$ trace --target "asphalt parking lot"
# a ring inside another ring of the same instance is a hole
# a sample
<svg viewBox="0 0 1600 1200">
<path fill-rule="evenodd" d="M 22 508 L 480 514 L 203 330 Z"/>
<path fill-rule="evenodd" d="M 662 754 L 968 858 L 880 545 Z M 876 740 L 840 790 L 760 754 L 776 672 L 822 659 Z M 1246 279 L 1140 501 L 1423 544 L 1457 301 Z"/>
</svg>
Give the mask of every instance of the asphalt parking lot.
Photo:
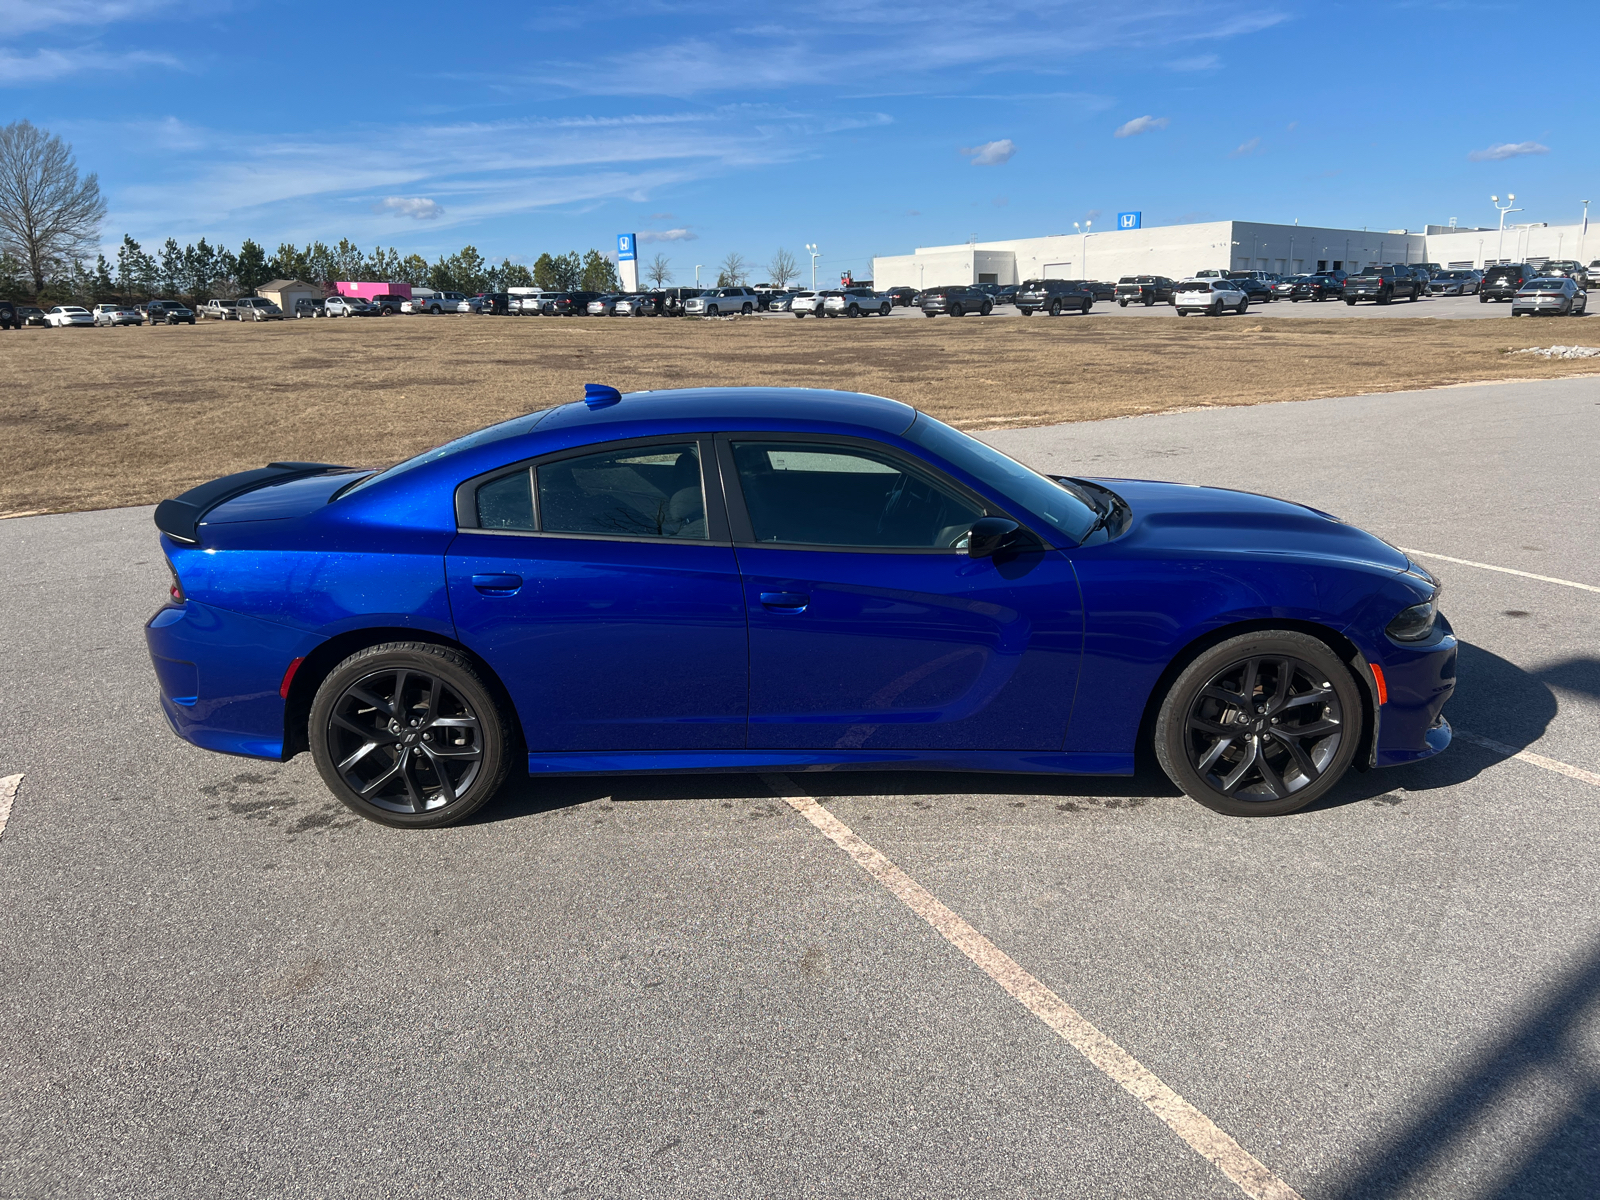
<svg viewBox="0 0 1600 1200">
<path fill-rule="evenodd" d="M 1480 302 L 1476 296 L 1439 296 L 1419 298 L 1415 301 L 1398 301 L 1385 306 L 1366 301 L 1350 306 L 1339 301 L 1299 302 L 1276 300 L 1266 303 L 1252 303 L 1246 315 L 1268 315 L 1275 317 L 1377 319 L 1433 318 L 1438 319 L 1483 319 L 1509 316 L 1510 302 Z M 1089 314 L 1065 313 L 1059 319 L 1105 318 L 1178 319 L 1179 315 L 1174 307 L 1165 303 L 1148 306 L 1133 303 L 1123 308 L 1113 301 L 1098 301 Z M 890 319 L 925 318 L 919 307 L 897 307 L 891 310 Z M 997 306 L 987 319 L 1019 317 L 1023 315 L 1012 304 Z M 763 319 L 796 319 L 793 313 L 763 313 Z M 1229 313 L 1205 320 L 1237 320 L 1237 315 Z M 1034 314 L 1032 320 L 1049 319 L 1047 314 Z M 1196 315 L 1187 319 L 1202 319 L 1201 314 Z"/>
<path fill-rule="evenodd" d="M 985 435 L 1041 469 L 1215 483 L 1306 501 L 1411 549 L 1446 583 L 1445 609 L 1463 642 L 1458 692 L 1445 713 L 1465 736 L 1434 761 L 1350 778 L 1325 804 L 1285 819 L 1238 821 L 1205 811 L 1160 780 L 853 774 L 520 781 L 470 825 L 415 835 L 360 822 L 328 798 L 306 756 L 281 765 L 211 756 L 175 740 L 158 710 L 141 630 L 167 580 L 147 508 L 0 521 L 8 676 L 0 716 L 0 777 L 25 773 L 0 845 L 0 1195 L 1075 1197 L 1592 1197 L 1600 1183 L 1600 918 L 1593 850 L 1600 835 L 1600 523 L 1592 450 L 1600 440 L 1600 379 L 1590 377 L 1186 412 Z M 1275 1180 L 1246 1193 L 1006 991 L 785 800 L 810 797 L 1254 1155 Z M 1278 304 L 1272 315 L 1384 310 Z"/>
</svg>

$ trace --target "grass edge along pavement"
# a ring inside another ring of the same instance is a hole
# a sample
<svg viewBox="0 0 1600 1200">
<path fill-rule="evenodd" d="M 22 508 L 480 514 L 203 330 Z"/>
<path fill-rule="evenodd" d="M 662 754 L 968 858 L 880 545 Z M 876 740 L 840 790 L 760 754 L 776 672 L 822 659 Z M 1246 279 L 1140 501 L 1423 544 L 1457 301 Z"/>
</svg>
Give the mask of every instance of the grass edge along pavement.
<svg viewBox="0 0 1600 1200">
<path fill-rule="evenodd" d="M 79 511 L 152 503 L 214 477 L 281 459 L 384 466 L 492 422 L 580 397 L 584 382 L 605 382 L 626 391 L 692 386 L 790 386 L 834 388 L 892 396 L 973 432 L 1191 409 L 1595 374 L 1594 362 L 1515 353 L 1536 342 L 1587 340 L 1582 331 L 1528 321 L 1415 319 L 1371 321 L 1238 317 L 1126 322 L 1105 315 L 920 321 L 663 320 L 443 317 L 11 332 L 0 343 L 8 384 L 0 396 L 0 514 Z"/>
</svg>

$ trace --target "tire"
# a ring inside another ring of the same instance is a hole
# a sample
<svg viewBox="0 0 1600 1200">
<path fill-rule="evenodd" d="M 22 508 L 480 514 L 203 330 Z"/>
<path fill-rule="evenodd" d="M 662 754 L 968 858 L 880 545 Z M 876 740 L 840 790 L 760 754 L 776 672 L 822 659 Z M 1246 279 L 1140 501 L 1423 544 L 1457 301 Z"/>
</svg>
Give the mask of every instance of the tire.
<svg viewBox="0 0 1600 1200">
<path fill-rule="evenodd" d="M 1220 301 L 1211 303 L 1207 310 L 1207 315 L 1215 317 L 1220 315 L 1221 311 L 1221 306 Z"/>
<path fill-rule="evenodd" d="M 1088 315 L 1092 308 L 1093 301 L 1087 299 L 1082 302 L 1080 309 L 1080 313 L 1083 315 Z"/>
<path fill-rule="evenodd" d="M 743 315 L 750 315 L 753 310 L 753 306 L 749 303 L 742 304 L 741 313 Z"/>
<path fill-rule="evenodd" d="M 1062 305 L 1059 299 L 1051 302 L 1049 310 L 1049 315 L 1053 317 L 1059 317 L 1062 312 Z"/>
<path fill-rule="evenodd" d="M 1487 296 L 1480 293 L 1478 297 L 1480 303 L 1487 303 L 1489 298 Z"/>
<path fill-rule="evenodd" d="M 846 313 L 847 317 L 852 319 L 860 317 L 860 307 L 852 303 L 848 308 Z"/>
<path fill-rule="evenodd" d="M 888 317 L 891 312 L 891 304 L 886 303 L 881 305 L 878 311 L 879 315 L 883 317 Z"/>
<path fill-rule="evenodd" d="M 924 316 L 929 319 L 933 319 L 938 315 L 933 312 L 924 312 Z"/>
<path fill-rule="evenodd" d="M 1189 316 L 1189 310 L 1185 309 L 1178 309 L 1178 315 L 1180 318 Z"/>
<path fill-rule="evenodd" d="M 1345 302 L 1347 306 L 1354 307 L 1357 302 L 1354 298 L 1347 298 Z"/>
<path fill-rule="evenodd" d="M 993 306 L 991 302 L 985 301 L 982 305 L 979 311 L 979 315 L 985 317 L 991 314 L 993 310 Z"/>
<path fill-rule="evenodd" d="M 312 702 L 308 731 L 311 751 L 319 773 L 334 796 L 358 814 L 378 823 L 403 828 L 435 828 L 455 823 L 481 808 L 501 786 L 510 765 L 511 729 L 473 663 L 457 651 L 435 644 L 396 642 L 360 650 L 336 666 L 321 683 Z M 449 743 L 452 754 L 434 753 Z"/>
<path fill-rule="evenodd" d="M 806 314 L 804 312 L 796 311 L 793 315 L 798 319 L 803 319 Z"/>
<path fill-rule="evenodd" d="M 716 306 L 709 306 L 706 310 L 706 316 L 714 316 L 718 315 L 718 310 Z"/>
<path fill-rule="evenodd" d="M 965 313 L 959 304 L 951 304 L 949 311 L 949 315 L 952 317 L 962 317 Z"/>
<path fill-rule="evenodd" d="M 1119 300 L 1118 303 L 1119 307 L 1124 307 L 1125 309 L 1128 305 L 1128 301 L 1124 299 L 1125 300 Z"/>
<path fill-rule="evenodd" d="M 1354 758 L 1364 725 L 1362 693 L 1352 672 L 1326 644 L 1308 634 L 1284 630 L 1269 630 L 1236 636 L 1200 654 L 1180 674 L 1164 697 L 1155 727 L 1154 750 L 1164 773 L 1189 796 L 1214 811 L 1232 816 L 1274 816 L 1296 811 L 1322 798 L 1338 784 Z"/>
<path fill-rule="evenodd" d="M 1149 307 L 1153 306 L 1156 302 L 1154 295 L 1152 295 L 1144 299 L 1143 302 L 1144 306 Z"/>
<path fill-rule="evenodd" d="M 1414 302 L 1419 298 L 1417 289 L 1414 286 L 1408 298 L 1408 302 Z"/>
<path fill-rule="evenodd" d="M 1236 315 L 1245 315 L 1248 309 L 1249 302 L 1247 298 L 1240 302 L 1236 309 L 1235 308 Z"/>
<path fill-rule="evenodd" d="M 1386 306 L 1391 303 L 1393 296 L 1392 291 L 1383 291 L 1377 296 L 1376 303 L 1381 306 Z"/>
</svg>

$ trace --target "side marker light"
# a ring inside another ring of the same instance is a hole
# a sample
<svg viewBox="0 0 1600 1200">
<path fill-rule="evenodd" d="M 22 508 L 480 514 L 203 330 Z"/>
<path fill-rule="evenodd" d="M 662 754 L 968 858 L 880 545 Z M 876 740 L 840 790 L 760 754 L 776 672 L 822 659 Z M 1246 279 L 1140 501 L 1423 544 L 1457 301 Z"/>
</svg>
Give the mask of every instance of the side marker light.
<svg viewBox="0 0 1600 1200">
<path fill-rule="evenodd" d="M 1376 686 L 1377 703 L 1381 706 L 1387 703 L 1387 686 L 1383 670 L 1379 664 L 1371 661 L 1370 666 Z"/>
<path fill-rule="evenodd" d="M 305 660 L 303 656 L 292 659 L 285 672 L 280 687 L 280 696 L 286 700 L 289 694 L 294 676 Z"/>
</svg>

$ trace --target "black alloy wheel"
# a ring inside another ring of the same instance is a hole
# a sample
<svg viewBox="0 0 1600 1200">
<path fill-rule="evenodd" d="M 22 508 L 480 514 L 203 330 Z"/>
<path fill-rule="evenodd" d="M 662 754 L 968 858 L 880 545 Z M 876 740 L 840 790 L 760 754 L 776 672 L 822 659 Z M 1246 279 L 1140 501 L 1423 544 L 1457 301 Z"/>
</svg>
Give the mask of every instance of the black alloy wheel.
<svg viewBox="0 0 1600 1200">
<path fill-rule="evenodd" d="M 468 659 L 452 649 L 425 643 L 391 643 L 359 651 L 337 666 L 323 681 L 313 702 L 308 732 L 313 757 L 325 783 L 340 801 L 369 820 L 400 827 L 436 827 L 451 824 L 474 812 L 496 792 L 508 771 L 509 730 L 487 687 Z"/>
<path fill-rule="evenodd" d="M 964 315 L 961 305 L 957 303 L 958 304 L 952 304 L 949 309 L 949 315 L 953 317 L 960 317 Z"/>
<path fill-rule="evenodd" d="M 1050 306 L 1049 315 L 1053 317 L 1059 317 L 1062 312 L 1062 304 L 1060 300 L 1053 300 Z"/>
<path fill-rule="evenodd" d="M 848 318 L 858 318 L 860 315 L 860 310 L 859 306 L 855 304 L 851 304 L 848 308 L 846 314 Z"/>
<path fill-rule="evenodd" d="M 1144 305 L 1147 307 L 1153 306 L 1156 302 L 1154 294 L 1152 293 L 1143 300 Z"/>
<path fill-rule="evenodd" d="M 981 306 L 978 314 L 985 317 L 991 314 L 993 307 L 992 303 L 986 300 Z"/>
<path fill-rule="evenodd" d="M 1086 298 L 1082 303 L 1080 309 L 1081 314 L 1085 315 L 1089 314 L 1092 308 L 1092 301 Z"/>
<path fill-rule="evenodd" d="M 1234 637 L 1199 656 L 1179 677 L 1166 696 L 1157 721 L 1155 747 L 1159 763 L 1171 779 L 1190 796 L 1213 810 L 1230 815 L 1278 815 L 1304 807 L 1332 790 L 1351 764 L 1363 727 L 1362 697 L 1351 671 L 1326 644 L 1309 635 L 1291 631 L 1266 631 Z"/>
<path fill-rule="evenodd" d="M 892 305 L 885 303 L 879 307 L 879 315 L 883 317 L 889 317 Z"/>
<path fill-rule="evenodd" d="M 741 312 L 744 315 L 750 315 L 753 310 L 751 303 L 746 303 L 742 305 Z"/>
</svg>

